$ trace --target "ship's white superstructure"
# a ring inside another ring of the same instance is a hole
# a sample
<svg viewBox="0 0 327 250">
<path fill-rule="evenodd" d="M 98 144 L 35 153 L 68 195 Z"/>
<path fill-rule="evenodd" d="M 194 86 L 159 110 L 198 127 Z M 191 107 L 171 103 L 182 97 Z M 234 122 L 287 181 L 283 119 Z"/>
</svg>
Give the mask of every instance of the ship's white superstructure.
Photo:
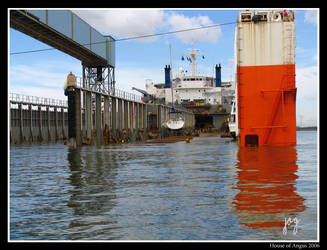
<svg viewBox="0 0 327 250">
<path fill-rule="evenodd" d="M 198 100 L 203 100 L 204 104 L 219 105 L 223 104 L 222 95 L 222 87 L 216 87 L 211 84 L 215 82 L 215 78 L 203 76 L 192 77 L 186 76 L 179 76 L 173 79 L 173 92 L 174 90 L 173 99 L 174 103 L 180 104 L 186 102 L 190 102 Z M 165 98 L 166 105 L 172 101 L 171 95 L 171 88 L 159 88 L 153 83 L 148 83 L 146 86 L 146 91 L 150 94 L 154 95 L 160 99 Z"/>
<path fill-rule="evenodd" d="M 211 75 L 197 74 L 196 69 L 196 57 L 201 56 L 204 60 L 204 56 L 199 51 L 199 49 L 194 49 L 192 45 L 189 54 L 182 54 L 182 60 L 186 60 L 190 62 L 191 66 L 191 70 L 184 70 L 182 67 L 172 73 L 172 63 L 165 66 L 165 82 L 160 84 L 154 84 L 149 78 L 146 82 L 146 92 L 153 97 L 154 103 L 159 103 L 169 105 L 178 108 L 185 108 L 194 113 L 195 123 L 195 128 L 200 129 L 206 129 L 210 128 L 221 129 L 226 121 L 226 119 L 230 113 L 235 91 L 233 81 L 225 82 L 221 82 L 221 65 L 215 65 L 215 74 Z"/>
<path fill-rule="evenodd" d="M 227 104 L 231 105 L 231 99 L 234 92 L 231 87 L 231 83 L 221 83 L 221 77 L 219 74 L 219 84 L 216 78 L 217 77 L 201 75 L 197 75 L 196 70 L 196 56 L 203 56 L 199 53 L 199 49 L 194 49 L 192 45 L 191 53 L 182 55 L 188 58 L 191 63 L 192 69 L 191 75 L 187 75 L 183 68 L 179 68 L 178 74 L 172 74 L 173 99 L 174 104 L 180 104 L 186 106 L 188 104 L 196 106 L 211 105 L 222 105 Z M 146 84 L 146 90 L 148 93 L 153 95 L 157 98 L 162 100 L 164 99 L 166 104 L 171 103 L 172 97 L 172 92 L 170 87 L 165 86 L 148 81 Z M 216 70 L 219 70 L 220 75 L 220 66 L 216 65 Z"/>
</svg>

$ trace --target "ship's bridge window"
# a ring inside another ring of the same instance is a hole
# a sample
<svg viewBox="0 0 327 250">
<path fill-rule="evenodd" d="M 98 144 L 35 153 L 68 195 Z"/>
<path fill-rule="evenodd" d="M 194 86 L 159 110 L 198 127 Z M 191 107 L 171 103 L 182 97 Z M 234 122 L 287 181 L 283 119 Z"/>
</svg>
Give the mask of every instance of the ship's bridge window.
<svg viewBox="0 0 327 250">
<path fill-rule="evenodd" d="M 259 16 L 259 20 L 262 21 L 267 21 L 267 13 L 265 12 L 261 12 L 256 14 Z"/>
<path fill-rule="evenodd" d="M 241 21 L 244 22 L 251 22 L 251 13 L 243 13 L 245 14 L 241 14 Z"/>
<path fill-rule="evenodd" d="M 203 80 L 203 78 L 185 78 L 184 81 L 199 81 Z"/>
</svg>

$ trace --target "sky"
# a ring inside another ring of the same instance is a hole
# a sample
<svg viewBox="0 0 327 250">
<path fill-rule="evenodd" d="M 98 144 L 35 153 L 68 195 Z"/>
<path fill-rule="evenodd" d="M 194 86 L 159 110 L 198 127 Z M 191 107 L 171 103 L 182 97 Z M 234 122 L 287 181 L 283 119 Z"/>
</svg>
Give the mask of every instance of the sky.
<svg viewBox="0 0 327 250">
<path fill-rule="evenodd" d="M 182 54 L 188 53 L 187 49 L 191 48 L 194 40 L 194 48 L 199 49 L 204 58 L 197 57 L 197 74 L 213 76 L 214 72 L 214 66 L 220 63 L 222 67 L 222 81 L 229 81 L 234 57 L 235 23 L 211 28 L 131 40 L 116 41 L 116 66 L 115 70 L 116 88 L 139 95 L 132 87 L 144 89 L 146 80 L 150 79 L 155 83 L 164 83 L 164 67 L 170 63 L 169 44 L 172 49 L 172 56 L 173 74 L 177 74 L 180 67 L 191 72 L 191 65 L 187 60 L 181 61 Z M 146 35 L 225 23 L 236 22 L 240 9 L 134 9 L 70 9 L 102 34 L 109 35 L 116 39 Z M 10 53 L 50 48 L 51 47 L 8 26 L 8 35 L 9 93 L 13 93 L 65 100 L 63 86 L 67 76 L 70 71 L 77 76 L 82 77 L 82 66 L 80 61 L 56 49 L 39 52 L 10 55 Z M 296 51 L 297 126 L 313 126 L 318 125 L 319 111 L 319 31 L 319 9 L 293 9 L 295 13 Z"/>
</svg>

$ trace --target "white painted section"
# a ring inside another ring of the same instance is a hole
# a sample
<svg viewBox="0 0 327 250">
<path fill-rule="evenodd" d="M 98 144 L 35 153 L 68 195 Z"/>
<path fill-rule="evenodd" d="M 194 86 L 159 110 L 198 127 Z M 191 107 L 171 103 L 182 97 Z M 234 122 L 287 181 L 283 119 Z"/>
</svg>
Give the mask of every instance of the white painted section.
<svg viewBox="0 0 327 250">
<path fill-rule="evenodd" d="M 204 99 L 206 104 L 211 104 L 215 105 L 222 104 L 222 87 L 211 87 L 215 85 L 215 79 L 210 77 L 200 76 L 193 77 L 193 78 L 184 76 L 186 77 L 178 77 L 179 80 L 174 82 L 173 91 L 174 91 L 173 96 L 174 104 L 176 101 L 180 103 L 184 100 L 188 100 L 192 101 L 198 99 Z M 171 96 L 171 88 L 166 88 L 160 89 L 155 87 L 153 83 L 146 83 L 146 90 L 149 94 L 153 94 L 158 98 L 166 98 L 166 103 L 170 103 L 172 99 Z M 194 79 L 200 79 L 198 80 L 192 80 Z"/>
<path fill-rule="evenodd" d="M 239 36 L 238 32 L 238 27 L 236 27 L 235 30 L 234 49 L 234 68 L 235 76 L 234 74 L 235 84 L 235 93 L 231 110 L 231 113 L 229 119 L 229 124 L 228 122 L 230 132 L 234 132 L 236 137 L 239 135 L 238 118 L 238 106 L 237 89 L 238 83 L 237 85 L 238 79 L 238 71 L 237 71 L 239 63 L 239 53 L 236 52 L 239 50 L 237 50 L 239 42 L 238 36 Z"/>
<path fill-rule="evenodd" d="M 238 36 L 237 49 L 239 60 L 239 65 L 243 66 L 274 65 L 295 64 L 295 24 L 290 14 L 286 17 L 283 16 L 283 10 L 266 10 L 264 11 L 248 11 L 240 12 L 239 17 L 239 21 L 237 27 Z M 259 21 L 255 23 L 252 18 L 256 15 L 259 15 L 266 18 L 265 21 Z M 247 14 L 251 21 L 245 18 Z"/>
<path fill-rule="evenodd" d="M 173 130 L 177 130 L 183 128 L 184 124 L 184 120 L 177 120 L 169 119 L 166 124 L 169 129 Z"/>
<path fill-rule="evenodd" d="M 197 53 L 200 49 L 194 49 L 193 44 L 190 54 L 184 54 L 184 56 L 190 56 L 192 61 L 192 75 L 186 75 L 186 71 L 182 68 L 180 68 L 178 73 L 173 77 L 171 76 L 172 81 L 173 93 L 173 103 L 176 104 L 176 103 L 180 104 L 195 101 L 193 102 L 198 103 L 194 105 L 222 105 L 227 104 L 228 100 L 233 96 L 234 90 L 230 83 L 222 83 L 222 87 L 216 87 L 216 78 L 212 76 L 196 75 L 196 56 L 202 55 Z M 166 105 L 167 104 L 172 102 L 172 88 L 158 88 L 158 85 L 153 84 L 149 78 L 146 82 L 146 91 L 150 94 L 154 95 L 157 99 L 165 98 Z"/>
</svg>

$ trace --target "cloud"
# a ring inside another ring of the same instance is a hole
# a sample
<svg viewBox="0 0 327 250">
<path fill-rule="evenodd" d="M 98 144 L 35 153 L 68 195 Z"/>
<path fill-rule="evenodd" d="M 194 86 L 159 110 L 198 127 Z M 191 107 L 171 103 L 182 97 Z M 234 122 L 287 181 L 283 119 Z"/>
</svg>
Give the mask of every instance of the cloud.
<svg viewBox="0 0 327 250">
<path fill-rule="evenodd" d="M 64 82 L 66 79 L 67 74 L 61 73 L 56 73 L 46 70 L 41 70 L 37 68 L 31 66 L 23 65 L 16 65 L 12 67 L 11 66 L 10 74 L 11 72 L 10 77 L 11 85 L 16 84 L 22 85 L 23 84 L 27 86 L 32 85 L 39 85 L 45 87 L 50 87 L 48 88 L 63 86 Z"/>
<path fill-rule="evenodd" d="M 136 91 L 132 91 L 132 87 L 134 87 L 145 90 L 145 84 L 147 79 L 151 78 L 151 80 L 155 83 L 163 83 L 164 81 L 164 69 L 158 68 L 152 68 L 148 67 L 146 68 L 134 66 L 132 67 L 128 66 L 130 67 L 123 67 L 117 68 L 115 72 L 115 76 L 117 84 L 116 83 L 116 88 L 132 93 L 139 95 L 141 95 L 140 93 Z"/>
<path fill-rule="evenodd" d="M 318 81 L 317 66 L 310 66 L 308 67 L 296 68 L 296 73 L 297 101 L 296 105 L 297 113 L 297 125 L 302 126 L 310 126 L 317 125 L 318 105 Z"/>
<path fill-rule="evenodd" d="M 63 87 L 67 77 L 67 74 L 71 71 L 76 75 L 81 75 L 81 66 L 71 62 L 50 60 L 46 61 L 41 60 L 36 63 L 30 64 L 15 64 L 10 66 L 9 91 L 11 93 L 15 93 L 33 96 L 36 96 L 63 100 L 65 99 Z"/>
<path fill-rule="evenodd" d="M 163 26 L 164 25 L 163 18 L 164 14 L 163 11 L 154 9 L 147 10 L 145 9 L 109 9 L 105 10 L 74 10 L 74 12 L 83 19 L 88 22 L 96 29 L 102 33 L 105 34 L 114 36 L 117 39 L 115 36 L 122 37 L 126 38 L 144 35 L 154 34 L 155 30 Z M 157 37 L 143 38 L 142 41 L 154 41 Z"/>
<path fill-rule="evenodd" d="M 193 28 L 197 28 L 202 26 L 206 26 L 213 25 L 213 23 L 208 16 L 187 17 L 181 14 L 174 13 L 167 16 L 167 21 L 170 26 L 172 30 L 180 30 Z M 219 26 L 215 28 L 202 29 L 184 32 L 179 33 L 175 33 L 175 36 L 182 40 L 183 42 L 188 43 L 194 40 L 212 42 L 216 42 L 221 35 L 221 29 Z"/>
<path fill-rule="evenodd" d="M 296 81 L 297 93 L 298 99 L 317 99 L 317 89 L 318 85 L 317 78 L 317 66 L 309 66 L 311 67 L 297 68 L 296 71 Z"/>
<path fill-rule="evenodd" d="M 81 72 L 80 65 L 69 64 L 64 61 L 60 62 L 54 61 L 49 61 L 46 63 L 41 61 L 36 64 L 28 65 L 14 65 L 10 67 L 10 76 L 9 93 L 15 93 L 24 95 L 42 97 L 62 100 L 66 100 L 64 93 L 63 87 L 67 77 L 67 74 L 71 71 L 78 77 L 82 77 Z M 115 70 L 116 88 L 139 95 L 142 95 L 140 93 L 131 89 L 133 87 L 139 88 L 145 90 L 145 82 L 151 75 L 151 79 L 155 82 L 164 82 L 164 72 L 163 68 L 140 67 L 134 64 L 123 65 Z M 53 67 L 58 64 L 57 68 Z"/>
<path fill-rule="evenodd" d="M 318 18 L 317 17 L 317 10 L 310 10 L 306 11 L 304 18 L 304 22 L 305 22 L 311 23 L 317 25 Z"/>
<path fill-rule="evenodd" d="M 297 65 L 302 65 L 302 67 L 311 65 L 317 63 L 317 51 L 315 47 L 310 48 L 306 48 L 297 46 L 295 51 L 296 53 L 296 57 Z"/>
<path fill-rule="evenodd" d="M 186 29 L 197 28 L 214 24 L 208 16 L 187 17 L 182 14 L 172 13 L 168 13 L 158 9 L 107 9 L 105 10 L 73 10 L 73 12 L 92 25 L 96 29 L 103 34 L 112 35 L 115 39 L 140 36 L 145 35 L 151 35 L 162 32 L 171 31 L 176 31 Z M 221 29 L 219 26 L 214 28 L 203 29 L 177 33 L 173 34 L 178 38 L 187 44 L 193 40 L 211 42 L 216 42 L 221 35 Z M 157 37 L 152 37 L 139 39 L 136 41 L 149 42 L 155 41 Z"/>
</svg>

